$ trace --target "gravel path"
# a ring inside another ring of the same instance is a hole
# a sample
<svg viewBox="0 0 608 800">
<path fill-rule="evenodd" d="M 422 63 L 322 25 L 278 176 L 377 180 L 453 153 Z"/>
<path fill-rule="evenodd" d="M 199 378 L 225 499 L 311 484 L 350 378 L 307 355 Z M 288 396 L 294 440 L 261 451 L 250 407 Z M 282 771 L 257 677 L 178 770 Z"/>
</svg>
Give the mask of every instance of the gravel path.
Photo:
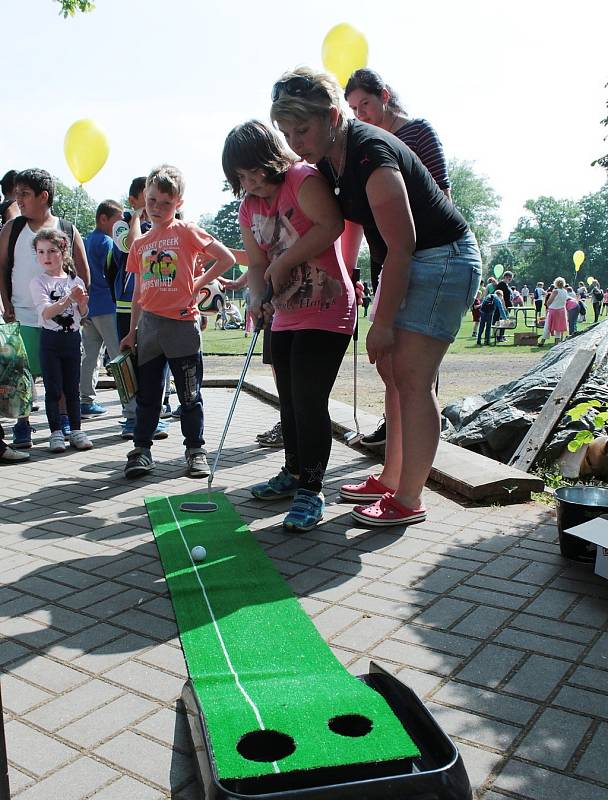
<svg viewBox="0 0 608 800">
<path fill-rule="evenodd" d="M 461 397 L 479 393 L 498 385 L 516 379 L 541 360 L 543 353 L 511 353 L 504 347 L 504 357 L 486 355 L 481 351 L 472 356 L 465 354 L 447 355 L 441 367 L 439 397 L 441 407 Z M 383 405 L 383 388 L 375 369 L 367 360 L 366 353 L 359 354 L 358 365 L 358 401 L 360 408 L 382 413 Z M 205 370 L 207 375 L 239 375 L 244 362 L 244 357 L 226 356 L 205 356 Z M 347 355 L 342 365 L 332 396 L 336 400 L 352 403 L 353 374 L 353 358 Z M 256 356 L 248 367 L 251 374 L 268 374 L 269 368 L 261 364 L 261 358 Z"/>
</svg>

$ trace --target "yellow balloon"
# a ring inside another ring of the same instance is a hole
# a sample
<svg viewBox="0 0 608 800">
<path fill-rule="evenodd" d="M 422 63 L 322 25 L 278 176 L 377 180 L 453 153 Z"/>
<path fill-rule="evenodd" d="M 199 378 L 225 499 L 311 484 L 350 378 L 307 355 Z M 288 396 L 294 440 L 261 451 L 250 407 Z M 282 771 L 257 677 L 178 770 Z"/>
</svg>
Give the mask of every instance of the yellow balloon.
<svg viewBox="0 0 608 800">
<path fill-rule="evenodd" d="M 587 280 L 587 284 L 590 286 L 591 285 L 595 282 L 595 278 L 590 276 Z"/>
<path fill-rule="evenodd" d="M 91 119 L 81 119 L 72 124 L 65 135 L 64 144 L 64 153 L 69 167 L 77 181 L 81 184 L 88 182 L 99 172 L 104 165 L 109 155 L 109 143 L 103 131 Z"/>
<path fill-rule="evenodd" d="M 576 250 L 573 255 L 573 260 L 575 267 L 575 271 L 578 272 L 585 258 L 585 253 L 581 250 Z"/>
<path fill-rule="evenodd" d="M 341 86 L 345 87 L 352 72 L 367 65 L 368 53 L 368 44 L 364 35 L 347 23 L 341 23 L 332 28 L 325 37 L 322 47 L 322 58 L 325 69 L 334 74 Z"/>
</svg>

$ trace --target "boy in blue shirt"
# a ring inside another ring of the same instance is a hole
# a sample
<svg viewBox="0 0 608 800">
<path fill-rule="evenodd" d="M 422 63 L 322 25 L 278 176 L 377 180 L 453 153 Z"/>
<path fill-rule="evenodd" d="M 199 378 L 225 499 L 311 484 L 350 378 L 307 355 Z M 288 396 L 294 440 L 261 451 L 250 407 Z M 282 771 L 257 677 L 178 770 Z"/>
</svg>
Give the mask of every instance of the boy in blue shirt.
<svg viewBox="0 0 608 800">
<path fill-rule="evenodd" d="M 81 367 L 80 389 L 81 417 L 86 418 L 106 413 L 106 408 L 96 402 L 96 386 L 98 375 L 98 360 L 101 348 L 105 344 L 110 360 L 119 354 L 118 339 L 115 320 L 116 306 L 106 276 L 106 272 L 112 253 L 113 243 L 111 236 L 113 226 L 122 216 L 122 206 L 114 200 L 104 200 L 98 207 L 96 213 L 96 228 L 85 238 L 85 248 L 91 273 L 91 282 L 89 290 L 89 313 L 82 325 L 82 343 L 83 355 Z"/>
</svg>

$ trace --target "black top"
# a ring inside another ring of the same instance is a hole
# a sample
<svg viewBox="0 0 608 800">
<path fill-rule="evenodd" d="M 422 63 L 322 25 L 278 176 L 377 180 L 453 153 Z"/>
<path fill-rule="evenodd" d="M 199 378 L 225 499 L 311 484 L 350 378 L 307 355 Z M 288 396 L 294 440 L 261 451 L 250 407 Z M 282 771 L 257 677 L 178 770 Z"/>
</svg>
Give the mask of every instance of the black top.
<svg viewBox="0 0 608 800">
<path fill-rule="evenodd" d="M 505 308 L 510 308 L 512 305 L 512 293 L 510 288 L 506 281 L 502 280 L 496 285 L 496 290 L 500 290 L 503 292 Z"/>
<path fill-rule="evenodd" d="M 355 120 L 348 121 L 345 167 L 337 186 L 340 190 L 337 199 L 345 219 L 362 225 L 369 245 L 372 259 L 382 263 L 386 256 L 387 248 L 377 228 L 366 194 L 366 184 L 371 174 L 379 167 L 389 167 L 401 172 L 408 194 L 415 227 L 417 251 L 448 244 L 457 240 L 468 230 L 467 222 L 439 188 L 429 172 L 413 151 L 393 135 L 374 126 Z M 316 166 L 334 188 L 335 182 L 328 160 L 324 158 Z"/>
</svg>

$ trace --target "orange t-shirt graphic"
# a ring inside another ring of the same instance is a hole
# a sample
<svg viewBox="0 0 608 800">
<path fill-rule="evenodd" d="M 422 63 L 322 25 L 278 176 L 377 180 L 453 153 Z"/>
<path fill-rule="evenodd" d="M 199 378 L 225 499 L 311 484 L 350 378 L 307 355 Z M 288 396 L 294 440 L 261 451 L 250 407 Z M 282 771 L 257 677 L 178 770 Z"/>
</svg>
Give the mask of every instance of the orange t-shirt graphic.
<svg viewBox="0 0 608 800">
<path fill-rule="evenodd" d="M 140 275 L 140 306 L 144 310 L 163 317 L 181 320 L 195 319 L 199 313 L 193 296 L 195 276 L 201 271 L 196 268 L 197 257 L 201 254 L 209 259 L 214 257 L 207 254 L 207 249 L 214 240 L 207 232 L 193 224 L 175 220 L 169 226 L 154 228 L 135 241 L 130 249 L 127 264 L 127 271 Z"/>
</svg>

